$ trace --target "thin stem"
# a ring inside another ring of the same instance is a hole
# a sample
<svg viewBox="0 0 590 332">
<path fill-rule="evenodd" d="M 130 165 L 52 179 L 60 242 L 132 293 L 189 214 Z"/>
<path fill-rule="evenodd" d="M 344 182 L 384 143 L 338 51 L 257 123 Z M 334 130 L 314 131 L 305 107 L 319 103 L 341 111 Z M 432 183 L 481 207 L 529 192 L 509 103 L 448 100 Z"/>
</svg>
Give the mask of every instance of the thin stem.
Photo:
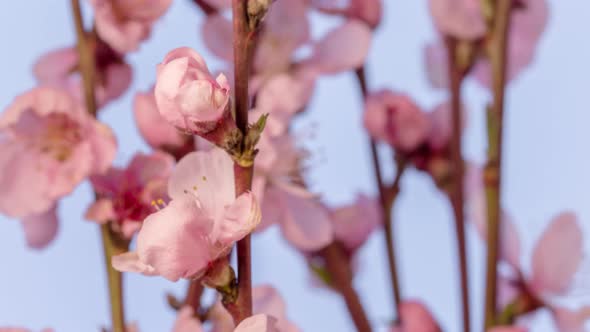
<svg viewBox="0 0 590 332">
<path fill-rule="evenodd" d="M 128 243 L 119 239 L 110 231 L 108 223 L 100 226 L 107 273 L 111 313 L 112 329 L 113 332 L 125 332 L 125 324 L 123 298 L 123 287 L 121 273 L 113 269 L 111 264 L 111 260 L 114 255 L 127 251 Z M 71 0 L 72 14 L 74 18 L 77 41 L 80 63 L 80 70 L 83 82 L 85 102 L 88 113 L 95 117 L 97 113 L 96 101 L 94 93 L 95 73 L 95 64 L 94 53 L 85 30 L 79 2 L 79 0 Z"/>
<path fill-rule="evenodd" d="M 380 165 L 378 152 L 375 141 L 372 138 L 369 143 L 374 176 L 378 191 L 382 215 L 382 222 L 384 229 L 384 234 L 386 245 L 386 249 L 389 271 L 392 287 L 392 297 L 394 301 L 396 310 L 399 308 L 401 301 L 401 291 L 399 283 L 399 278 L 397 268 L 393 230 L 392 211 L 399 188 L 399 183 L 404 170 L 403 163 L 398 162 L 397 173 L 392 187 L 389 194 L 383 179 Z M 356 76 L 362 93 L 363 99 L 366 99 L 368 91 L 364 66 L 356 70 Z"/>
<path fill-rule="evenodd" d="M 461 86 L 463 79 L 463 74 L 456 64 L 457 54 L 457 41 L 452 37 L 447 38 L 448 62 L 451 96 L 452 123 L 451 153 L 453 169 L 453 189 L 450 195 L 452 205 L 455 217 L 455 226 L 457 246 L 459 258 L 459 267 L 461 290 L 463 327 L 464 332 L 470 332 L 470 316 L 468 266 L 466 248 L 466 242 L 464 212 L 464 161 L 462 155 L 462 133 Z"/>
<path fill-rule="evenodd" d="M 80 7 L 79 0 L 71 0 L 72 14 L 74 18 L 77 41 L 78 53 L 79 51 L 80 70 L 83 81 L 84 94 L 87 112 L 96 117 L 97 108 L 94 93 L 95 71 L 95 67 L 93 51 L 84 28 L 83 20 Z"/>
<path fill-rule="evenodd" d="M 241 0 L 232 0 L 234 55 L 235 117 L 237 126 L 246 136 L 248 128 L 248 113 L 249 107 L 248 84 L 252 44 L 251 33 L 248 23 L 247 1 Z M 235 304 L 227 304 L 236 324 L 252 315 L 251 257 L 250 234 L 237 243 L 238 277 L 238 297 Z M 239 195 L 251 189 L 253 166 L 245 167 L 235 163 L 234 168 L 236 195 Z"/>
<path fill-rule="evenodd" d="M 491 32 L 489 48 L 489 59 L 491 64 L 492 74 L 493 103 L 488 111 L 488 159 L 485 170 L 485 181 L 488 217 L 488 244 L 486 270 L 485 326 L 485 330 L 494 325 L 497 307 L 496 303 L 497 285 L 497 268 L 499 245 L 499 233 L 501 225 L 501 173 L 503 137 L 503 122 L 506 76 L 507 58 L 507 47 L 510 13 L 512 0 L 497 0 L 494 15 L 494 23 Z"/>
<path fill-rule="evenodd" d="M 117 241 L 115 236 L 110 229 L 110 225 L 107 223 L 100 226 L 101 228 L 101 235 L 105 256 L 105 262 L 107 269 L 107 274 L 109 291 L 111 306 L 112 332 L 125 332 L 125 323 L 123 303 L 123 285 L 121 273 L 113 268 L 111 262 L 113 256 L 123 253 L 127 250 L 128 244 Z"/>
<path fill-rule="evenodd" d="M 333 286 L 342 296 L 345 301 L 348 310 L 358 331 L 361 332 L 370 332 L 372 329 L 361 302 L 352 284 L 352 274 L 350 266 L 341 249 L 337 243 L 333 243 L 321 250 L 321 255 L 325 258 L 326 268 L 330 276 Z"/>
<path fill-rule="evenodd" d="M 198 313 L 200 309 L 200 303 L 204 288 L 200 281 L 196 280 L 192 280 L 189 284 L 186 295 L 183 305 L 192 307 L 195 313 Z"/>
</svg>

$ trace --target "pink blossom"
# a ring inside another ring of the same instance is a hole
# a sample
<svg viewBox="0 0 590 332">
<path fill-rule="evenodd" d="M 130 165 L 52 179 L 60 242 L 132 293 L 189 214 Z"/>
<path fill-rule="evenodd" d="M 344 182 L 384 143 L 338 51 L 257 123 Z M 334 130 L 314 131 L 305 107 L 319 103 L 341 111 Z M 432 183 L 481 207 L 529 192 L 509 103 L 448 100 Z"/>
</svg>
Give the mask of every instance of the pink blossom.
<svg viewBox="0 0 590 332">
<path fill-rule="evenodd" d="M 254 73 L 268 75 L 288 70 L 291 64 L 294 51 L 308 41 L 310 37 L 309 24 L 307 14 L 308 5 L 306 0 L 282 0 L 280 1 L 275 1 L 270 7 L 264 21 L 264 27 L 260 34 L 253 62 Z"/>
<path fill-rule="evenodd" d="M 496 326 L 498 327 L 494 327 L 488 330 L 488 332 L 528 332 L 528 329 L 523 327 L 513 326 Z"/>
<path fill-rule="evenodd" d="M 398 309 L 401 323 L 399 326 L 395 326 L 391 328 L 390 332 L 440 332 L 441 330 L 434 318 L 427 308 L 421 303 L 417 301 L 403 301 Z"/>
<path fill-rule="evenodd" d="M 384 141 L 398 150 L 402 152 L 410 152 L 418 147 L 425 142 L 430 128 L 430 122 L 427 115 L 406 95 L 387 90 L 383 90 L 379 92 L 370 94 L 365 103 L 364 122 L 365 127 L 373 138 Z"/>
<path fill-rule="evenodd" d="M 189 153 L 181 160 L 173 171 L 168 184 L 168 194 L 171 200 L 165 207 L 145 219 L 138 235 L 136 251 L 126 253 L 113 258 L 113 266 L 120 271 L 138 272 L 148 275 L 160 275 L 172 281 L 182 278 L 193 278 L 202 274 L 210 262 L 227 253 L 233 244 L 251 232 L 260 223 L 260 210 L 253 193 L 247 192 L 235 198 L 233 170 L 233 161 L 225 152 L 219 149 Z"/>
<path fill-rule="evenodd" d="M 480 5 L 480 0 L 430 0 L 429 2 L 431 15 L 436 26 L 439 31 L 446 35 L 452 36 L 461 39 L 472 40 L 480 38 L 484 36 L 486 32 L 486 25 L 482 13 Z"/>
<path fill-rule="evenodd" d="M 139 0 L 91 0 L 90 2 L 93 7 L 95 15 L 95 25 L 98 35 L 115 50 L 121 54 L 137 50 L 141 42 L 149 37 L 153 23 L 158 18 L 166 12 L 172 1 L 170 0 L 151 0 L 147 1 Z"/>
<path fill-rule="evenodd" d="M 78 72 L 79 66 L 79 57 L 77 49 L 73 47 L 69 47 L 52 51 L 40 57 L 34 65 L 33 70 L 34 75 L 38 82 L 44 85 L 49 85 L 63 88 L 67 90 L 81 101 L 83 100 L 82 81 Z M 96 68 L 96 72 L 98 77 L 95 83 L 95 96 L 97 101 L 98 107 L 103 107 L 109 102 L 121 96 L 127 89 L 131 83 L 132 77 L 132 72 L 131 67 L 120 59 L 115 55 L 109 55 L 106 49 L 107 56 L 106 60 L 97 61 Z"/>
<path fill-rule="evenodd" d="M 158 65 L 157 81 L 154 93 L 160 114 L 173 125 L 184 130 L 200 133 L 210 131 L 216 126 L 218 121 L 228 114 L 229 90 L 229 85 L 225 76 L 221 74 L 214 79 L 210 73 L 202 57 L 196 52 L 190 48 L 182 47 L 171 51 L 167 54 L 162 63 Z"/>
<path fill-rule="evenodd" d="M 426 75 L 428 80 L 432 87 L 442 89 L 447 88 L 448 84 L 448 67 L 447 48 L 439 41 L 426 45 L 423 52 Z"/>
<path fill-rule="evenodd" d="M 247 318 L 240 323 L 233 332 L 283 332 L 280 330 L 276 327 L 276 319 L 272 317 L 263 314 L 259 314 Z"/>
<path fill-rule="evenodd" d="M 350 18 L 358 19 L 365 22 L 367 24 L 373 29 L 377 27 L 382 18 L 382 5 L 381 0 L 312 0 L 311 5 L 324 13 L 340 15 Z"/>
<path fill-rule="evenodd" d="M 560 332 L 586 332 L 587 330 L 585 327 L 586 322 L 590 319 L 590 306 L 584 306 L 576 309 L 569 309 L 565 308 L 555 307 L 551 309 L 557 327 Z"/>
<path fill-rule="evenodd" d="M 508 42 L 508 55 L 507 80 L 510 81 L 516 78 L 534 59 L 535 51 L 547 24 L 548 18 L 548 9 L 546 0 L 522 0 L 522 6 L 513 9 L 512 11 L 510 28 Z M 491 87 L 491 71 L 489 62 L 482 60 L 477 63 L 473 70 L 474 76 L 479 83 L 486 87 Z"/>
<path fill-rule="evenodd" d="M 369 27 L 364 23 L 358 20 L 351 19 L 330 32 L 320 40 L 316 42 L 313 48 L 312 55 L 307 59 L 303 61 L 301 65 L 309 68 L 309 70 L 324 74 L 331 74 L 354 69 L 361 67 L 364 63 L 369 51 L 371 41 L 372 33 Z"/>
<path fill-rule="evenodd" d="M 178 311 L 177 317 L 171 332 L 203 332 L 202 324 L 195 316 L 193 309 L 189 306 L 185 306 Z"/>
<path fill-rule="evenodd" d="M 51 209 L 59 198 L 69 193 L 87 176 L 106 171 L 114 158 L 116 147 L 116 142 L 111 130 L 88 115 L 77 101 L 62 90 L 51 88 L 36 88 L 17 97 L 0 117 L 0 144 L 3 152 L 0 157 L 0 179 L 2 194 L 0 194 L 0 211 L 12 217 L 20 218 L 42 214 Z"/>
<path fill-rule="evenodd" d="M 233 46 L 232 42 L 233 38 L 233 27 L 230 20 L 220 13 L 214 13 L 216 14 L 207 15 L 200 30 L 203 41 L 209 50 L 216 56 L 225 61 L 229 62 L 233 62 Z"/>
<path fill-rule="evenodd" d="M 334 227 L 335 238 L 343 244 L 349 251 L 354 251 L 364 244 L 371 234 L 381 223 L 381 209 L 377 201 L 362 194 L 357 196 L 357 200 L 352 204 L 337 208 L 331 211 L 331 217 Z"/>
<path fill-rule="evenodd" d="M 269 285 L 259 285 L 252 289 L 253 312 L 255 316 L 259 316 L 263 315 L 272 318 L 274 325 L 278 332 L 298 332 L 300 331 L 288 318 L 286 314 L 286 305 L 281 296 L 275 288 Z M 213 328 L 211 332 L 229 332 L 234 331 L 234 325 L 232 317 L 223 306 L 219 300 L 213 306 L 209 312 L 209 319 L 213 324 Z M 258 330 L 253 331 L 258 332 Z"/>
<path fill-rule="evenodd" d="M 173 167 L 174 161 L 170 155 L 162 152 L 154 152 L 150 155 L 136 154 L 126 169 L 112 167 L 104 174 L 91 176 L 91 180 L 95 191 L 100 198 L 90 206 L 86 214 L 87 219 L 100 223 L 112 222 L 123 233 L 125 237 L 130 238 L 140 227 L 143 220 L 154 211 L 154 205 L 167 199 L 166 188 L 167 181 Z"/>
<path fill-rule="evenodd" d="M 166 122 L 166 120 L 159 113 L 153 91 L 152 89 L 148 92 L 139 92 L 135 95 L 133 108 L 135 121 L 140 133 L 146 142 L 153 148 L 173 148 L 171 149 L 180 148 L 185 145 L 187 140 L 191 139 L 191 137 L 181 132 L 176 128 Z"/>
<path fill-rule="evenodd" d="M 23 217 L 21 221 L 27 244 L 30 248 L 41 249 L 47 246 L 55 237 L 58 231 L 58 227 L 57 206 L 53 206 L 46 211 L 39 214 L 30 215 Z"/>
</svg>

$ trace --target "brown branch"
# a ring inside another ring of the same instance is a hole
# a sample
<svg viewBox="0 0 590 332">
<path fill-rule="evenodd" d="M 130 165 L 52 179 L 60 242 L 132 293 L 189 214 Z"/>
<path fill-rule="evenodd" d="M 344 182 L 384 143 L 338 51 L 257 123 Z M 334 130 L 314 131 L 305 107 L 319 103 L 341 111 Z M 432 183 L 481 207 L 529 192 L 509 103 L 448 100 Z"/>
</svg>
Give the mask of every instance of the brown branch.
<svg viewBox="0 0 590 332">
<path fill-rule="evenodd" d="M 108 282 L 111 313 L 112 329 L 113 332 L 125 332 L 125 324 L 123 298 L 123 288 L 122 275 L 112 267 L 111 262 L 112 257 L 128 250 L 128 242 L 117 237 L 110 229 L 108 222 L 100 227 L 106 266 Z M 84 95 L 87 112 L 96 118 L 97 112 L 96 100 L 94 93 L 95 75 L 95 66 L 94 51 L 84 27 L 83 19 L 80 7 L 79 0 L 71 0 L 71 7 L 75 25 L 80 64 L 79 66 L 83 82 Z"/>
<path fill-rule="evenodd" d="M 189 306 L 193 309 L 195 313 L 198 313 L 200 309 L 200 303 L 204 288 L 200 281 L 196 280 L 192 280 L 189 284 L 185 298 L 183 304 L 185 306 Z"/>
<path fill-rule="evenodd" d="M 468 264 L 467 260 L 464 209 L 464 161 L 462 155 L 462 130 L 461 89 L 464 74 L 457 63 L 457 40 L 451 37 L 447 37 L 448 63 L 448 70 L 450 82 L 452 118 L 451 156 L 453 168 L 453 186 L 450 197 L 455 217 L 455 225 L 456 237 L 459 260 L 459 269 L 461 290 L 462 308 L 463 332 L 470 332 L 470 318 Z"/>
<path fill-rule="evenodd" d="M 332 243 L 325 248 L 321 250 L 320 254 L 324 257 L 327 271 L 328 271 L 333 286 L 342 296 L 345 301 L 348 310 L 356 327 L 358 332 L 370 332 L 372 329 L 360 300 L 352 284 L 352 274 L 350 265 L 343 252 L 341 247 L 336 243 Z"/>
<path fill-rule="evenodd" d="M 488 111 L 488 160 L 484 172 L 487 203 L 488 219 L 488 244 L 486 270 L 485 324 L 485 330 L 494 325 L 497 308 L 496 300 L 497 294 L 497 269 L 499 245 L 499 233 L 501 225 L 501 173 L 503 138 L 503 122 L 507 60 L 507 47 L 510 13 L 512 0 L 497 0 L 494 12 L 493 28 L 489 37 L 488 54 L 492 72 L 493 103 Z"/>
<path fill-rule="evenodd" d="M 396 310 L 401 305 L 401 292 L 395 252 L 395 247 L 393 230 L 392 211 L 399 189 L 399 183 L 405 167 L 401 161 L 398 161 L 396 178 L 391 188 L 387 188 L 383 180 L 376 143 L 372 138 L 369 143 L 374 175 L 378 191 L 382 215 L 382 222 L 384 229 L 384 234 L 386 246 L 387 259 L 391 281 L 392 296 L 394 301 Z M 356 70 L 356 76 L 362 93 L 363 99 L 367 99 L 368 91 L 364 66 Z"/>
</svg>

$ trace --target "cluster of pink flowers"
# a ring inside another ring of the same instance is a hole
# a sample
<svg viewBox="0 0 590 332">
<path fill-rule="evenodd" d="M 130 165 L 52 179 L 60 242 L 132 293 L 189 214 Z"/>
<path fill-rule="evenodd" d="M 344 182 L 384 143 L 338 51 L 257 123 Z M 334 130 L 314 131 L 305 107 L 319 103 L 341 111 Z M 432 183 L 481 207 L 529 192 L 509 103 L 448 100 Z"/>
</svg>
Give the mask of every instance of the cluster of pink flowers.
<svg viewBox="0 0 590 332">
<path fill-rule="evenodd" d="M 248 236 L 276 226 L 288 244 L 305 258 L 316 278 L 351 302 L 333 267 L 335 262 L 351 273 L 344 278 L 349 284 L 357 269 L 357 253 L 375 231 L 384 227 L 388 214 L 386 201 L 398 192 L 380 193 L 382 198 L 359 193 L 353 203 L 332 207 L 307 185 L 305 167 L 309 153 L 298 142 L 290 125 L 310 104 L 316 82 L 326 76 L 358 70 L 366 63 L 374 33 L 383 18 L 381 0 L 309 0 L 247 1 L 248 9 L 270 7 L 250 37 L 255 39 L 248 79 L 249 123 L 245 131 L 237 126 L 233 85 L 235 33 L 228 15 L 231 0 L 194 0 L 206 14 L 200 30 L 207 48 L 224 63 L 220 71 L 211 71 L 201 53 L 189 47 L 173 48 L 152 71 L 155 80 L 151 89 L 134 93 L 133 112 L 138 131 L 153 151 L 135 154 L 124 168 L 113 164 L 118 146 L 111 128 L 100 121 L 100 110 L 127 91 L 132 81 L 132 69 L 124 58 L 150 36 L 151 30 L 172 4 L 172 0 L 88 0 L 94 12 L 93 30 L 85 35 L 94 67 L 93 97 L 98 109 L 88 109 L 83 58 L 76 47 L 61 48 L 44 54 L 33 66 L 38 86 L 16 97 L 0 116 L 0 213 L 21 220 L 28 246 L 43 249 L 57 234 L 59 201 L 83 181 L 90 180 L 95 196 L 83 216 L 88 220 L 108 227 L 108 235 L 124 244 L 122 250 L 107 259 L 115 270 L 162 277 L 173 282 L 184 279 L 217 289 L 221 295 L 204 313 L 189 305 L 180 306 L 172 332 L 295 332 L 300 330 L 286 315 L 286 305 L 272 285 L 259 285 L 252 288 L 252 315 L 236 321 L 230 305 L 238 282 L 229 261 L 234 245 Z M 518 308 L 506 325 L 492 328 L 488 332 L 526 332 L 526 318 L 538 309 L 548 308 L 562 332 L 580 332 L 590 315 L 589 307 L 569 309 L 558 300 L 568 296 L 584 264 L 582 231 L 575 215 L 568 212 L 554 218 L 533 248 L 531 272 L 523 268 L 519 230 L 507 212 L 502 215 L 498 310 Z M 451 107 L 447 100 L 426 112 L 408 93 L 384 89 L 366 92 L 362 122 L 372 141 L 388 146 L 401 164 L 426 172 L 443 192 L 450 194 L 453 173 Z M 425 47 L 427 76 L 435 89 L 449 87 L 448 57 L 445 40 L 457 40 L 478 51 L 467 57 L 461 71 L 487 88 L 491 87 L 490 60 L 481 54 L 496 41 L 490 38 L 489 23 L 481 0 L 429 0 L 430 12 L 441 39 Z M 549 15 L 545 0 L 516 0 L 510 15 L 507 77 L 512 81 L 531 63 Z M 399 317 L 388 326 L 391 332 L 438 332 L 443 331 L 423 302 L 404 298 L 396 309 Z M 488 231 L 482 167 L 470 164 L 465 180 L 467 217 L 485 240 Z M 322 37 L 311 38 L 311 12 L 336 17 L 339 23 Z M 239 190 L 237 184 L 250 166 L 249 190 Z M 23 332 L 27 329 L 0 328 L 0 332 Z M 340 262 L 328 254 L 329 249 L 336 249 Z M 138 331 L 136 326 L 128 326 L 127 331 Z"/>
</svg>

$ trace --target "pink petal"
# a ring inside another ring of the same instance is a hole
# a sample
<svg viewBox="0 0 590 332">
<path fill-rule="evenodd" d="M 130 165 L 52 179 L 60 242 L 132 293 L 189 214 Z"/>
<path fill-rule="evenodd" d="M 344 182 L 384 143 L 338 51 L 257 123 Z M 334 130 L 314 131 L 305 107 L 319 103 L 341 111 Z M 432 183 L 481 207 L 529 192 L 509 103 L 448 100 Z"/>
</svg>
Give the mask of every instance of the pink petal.
<svg viewBox="0 0 590 332">
<path fill-rule="evenodd" d="M 311 199 L 307 199 L 285 193 L 284 195 L 286 212 L 284 217 L 281 221 L 281 230 L 284 237 L 288 240 L 291 245 L 304 252 L 310 252 L 318 250 L 326 246 L 333 241 L 334 235 L 332 224 L 324 207 L 318 202 Z"/>
<path fill-rule="evenodd" d="M 381 223 L 381 209 L 376 200 L 361 194 L 357 198 L 356 203 L 335 209 L 332 213 L 332 220 L 336 239 L 345 245 L 349 250 L 355 250 L 364 244 L 371 234 Z"/>
<path fill-rule="evenodd" d="M 363 65 L 368 54 L 372 35 L 370 28 L 364 23 L 357 20 L 348 20 L 347 22 L 329 33 L 315 45 L 312 56 L 302 64 L 308 66 L 313 70 L 325 74 L 329 74 L 356 69 Z"/>
<path fill-rule="evenodd" d="M 481 12 L 479 0 L 429 0 L 430 12 L 437 28 L 444 34 L 452 36 L 461 39 L 473 40 L 483 37 L 486 32 L 486 25 Z"/>
<path fill-rule="evenodd" d="M 28 216 L 22 219 L 22 224 L 28 246 L 35 249 L 41 249 L 47 246 L 56 236 L 58 229 L 58 221 L 57 217 L 56 206 L 54 206 L 50 209 L 42 214 Z"/>
<path fill-rule="evenodd" d="M 214 259 L 218 253 L 212 246 L 208 238 L 213 226 L 213 221 L 205 215 L 203 210 L 199 209 L 195 201 L 187 197 L 172 200 L 165 208 L 151 215 L 145 219 L 137 238 L 137 250 L 140 262 L 153 267 L 156 273 L 172 281 L 176 281 L 181 278 L 190 278 L 196 275 L 206 267 L 208 262 Z"/>
<path fill-rule="evenodd" d="M 112 2 L 117 8 L 121 15 L 133 20 L 150 21 L 156 20 L 166 12 L 172 3 L 172 0 L 116 0 Z"/>
<path fill-rule="evenodd" d="M 421 303 L 417 301 L 403 301 L 398 309 L 402 326 L 397 326 L 392 328 L 391 332 L 438 332 L 442 331 L 427 308 Z"/>
<path fill-rule="evenodd" d="M 241 322 L 236 328 L 233 332 L 280 332 L 276 325 L 276 319 L 270 316 L 260 314 L 249 317 Z"/>
<path fill-rule="evenodd" d="M 103 80 L 102 85 L 97 86 L 96 97 L 100 108 L 105 105 L 105 104 L 122 96 L 132 83 L 132 68 L 126 63 L 112 63 L 105 68 L 102 74 L 103 76 Z"/>
<path fill-rule="evenodd" d="M 253 312 L 266 314 L 272 316 L 278 320 L 284 319 L 286 314 L 286 305 L 284 301 L 279 294 L 275 288 L 269 285 L 260 285 L 253 288 L 252 298 L 253 304 Z"/>
<path fill-rule="evenodd" d="M 350 18 L 355 18 L 363 21 L 369 25 L 373 30 L 380 23 L 382 16 L 382 7 L 381 0 L 343 0 L 345 1 L 337 0 L 312 0 L 311 5 L 324 13 L 331 14 L 343 15 Z"/>
<path fill-rule="evenodd" d="M 202 332 L 203 330 L 202 326 L 198 319 L 194 317 L 194 313 L 192 308 L 188 306 L 185 306 L 178 312 L 176 320 L 173 327 L 172 332 Z"/>
<path fill-rule="evenodd" d="M 96 222 L 100 224 L 108 223 L 106 222 L 110 221 L 114 221 L 116 217 L 115 212 L 113 208 L 113 203 L 111 199 L 102 198 L 96 201 L 90 205 L 85 214 L 85 219 Z"/>
<path fill-rule="evenodd" d="M 92 128 L 89 128 L 89 132 L 87 138 L 91 148 L 92 164 L 92 173 L 103 173 L 110 167 L 115 157 L 117 150 L 117 141 L 111 128 L 106 125 L 93 120 Z"/>
<path fill-rule="evenodd" d="M 130 272 L 141 273 L 145 275 L 152 276 L 157 274 L 153 266 L 148 265 L 140 261 L 137 251 L 132 251 L 121 254 L 112 257 L 112 265 L 115 270 L 122 272 Z"/>
<path fill-rule="evenodd" d="M 174 166 L 174 160 L 172 156 L 166 153 L 159 151 L 155 151 L 149 155 L 147 154 L 139 153 L 134 156 L 129 165 L 126 171 L 128 177 L 137 179 L 137 184 L 144 185 L 151 181 L 159 179 L 167 180 L 171 173 Z"/>
<path fill-rule="evenodd" d="M 257 108 L 269 113 L 276 118 L 283 117 L 287 125 L 291 115 L 301 110 L 309 102 L 314 88 L 315 78 L 304 73 L 296 74 L 285 74 L 277 74 L 271 78 L 258 90 L 256 104 Z"/>
<path fill-rule="evenodd" d="M 77 49 L 72 47 L 67 47 L 48 52 L 37 60 L 33 67 L 33 72 L 36 79 L 42 83 L 49 83 L 62 82 L 78 64 L 79 58 Z"/>
<path fill-rule="evenodd" d="M 448 64 L 446 47 L 442 43 L 438 42 L 439 43 L 429 43 L 424 49 L 424 61 L 428 80 L 432 87 L 442 89 L 446 88 L 448 85 Z"/>
<path fill-rule="evenodd" d="M 119 53 L 125 53 L 139 49 L 140 42 L 148 38 L 150 34 L 151 26 L 152 22 L 146 22 L 124 19 L 120 19 L 115 12 L 110 1 L 102 0 L 92 0 L 90 2 L 94 9 L 95 18 L 94 16 L 95 27 L 98 35 L 116 51 Z"/>
<path fill-rule="evenodd" d="M 133 109 L 136 123 L 141 135 L 151 147 L 155 148 L 170 147 L 178 147 L 184 145 L 188 136 L 181 133 L 178 129 L 167 123 L 158 110 L 153 91 L 144 93 L 138 92 L 135 96 Z"/>
<path fill-rule="evenodd" d="M 261 222 L 256 229 L 257 232 L 263 231 L 272 225 L 280 222 L 284 217 L 285 213 L 285 205 L 283 197 L 283 192 L 277 189 L 272 188 L 268 188 L 264 193 L 264 198 L 261 209 L 262 211 L 262 218 Z"/>
<path fill-rule="evenodd" d="M 220 220 L 215 222 L 211 237 L 215 241 L 227 246 L 231 246 L 235 242 L 241 239 L 252 232 L 261 221 L 261 214 L 260 207 L 253 193 L 248 192 L 239 196 L 232 205 L 226 207 L 224 215 Z"/>
<path fill-rule="evenodd" d="M 566 212 L 561 214 L 554 218 L 537 243 L 533 252 L 531 286 L 538 294 L 549 293 L 561 293 L 565 291 L 569 285 L 582 259 L 582 251 L 583 245 L 582 232 L 578 224 L 576 215 L 570 212 Z"/>
<path fill-rule="evenodd" d="M 219 13 L 207 16 L 201 30 L 204 43 L 214 55 L 228 62 L 233 61 L 233 47 L 232 43 L 233 37 L 233 28 L 230 20 L 229 20 Z"/>
<path fill-rule="evenodd" d="M 585 324 L 590 320 L 590 307 L 585 306 L 575 310 L 560 307 L 556 308 L 551 308 L 555 322 L 560 332 L 586 332 Z"/>
<path fill-rule="evenodd" d="M 488 332 L 526 332 L 529 330 L 528 329 L 524 327 L 512 326 L 497 326 L 499 327 L 494 327 L 488 330 Z"/>
<path fill-rule="evenodd" d="M 219 219 L 225 211 L 225 207 L 233 203 L 235 199 L 235 195 L 233 162 L 226 152 L 218 148 L 215 148 L 209 151 L 200 151 L 189 153 L 179 161 L 170 177 L 168 184 L 168 194 L 173 199 L 188 196 L 197 197 L 204 209 L 209 214 L 212 219 Z"/>
</svg>

